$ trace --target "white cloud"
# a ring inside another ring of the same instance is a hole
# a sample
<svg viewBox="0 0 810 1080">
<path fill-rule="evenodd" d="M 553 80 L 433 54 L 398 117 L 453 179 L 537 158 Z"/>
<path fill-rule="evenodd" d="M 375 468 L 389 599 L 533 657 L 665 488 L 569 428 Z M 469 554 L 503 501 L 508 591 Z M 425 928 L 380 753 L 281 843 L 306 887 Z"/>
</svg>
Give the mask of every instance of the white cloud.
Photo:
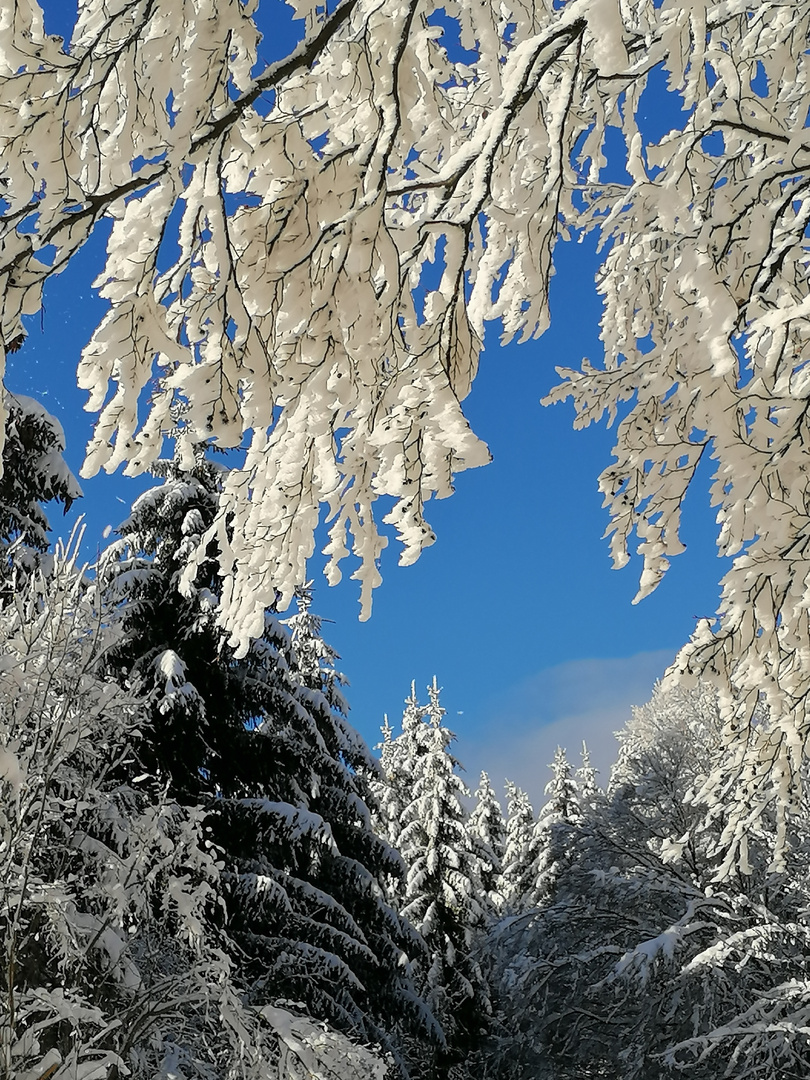
<svg viewBox="0 0 810 1080">
<path fill-rule="evenodd" d="M 460 733 L 456 753 L 467 769 L 466 780 L 474 790 L 481 770 L 485 769 L 498 790 L 506 776 L 527 791 L 536 810 L 544 802 L 543 790 L 551 775 L 547 767 L 558 745 L 564 746 L 573 765 L 579 766 L 581 742 L 586 741 L 601 784 L 606 784 L 618 747 L 613 733 L 625 725 L 633 705 L 641 705 L 649 699 L 654 684 L 674 658 L 672 652 L 662 650 L 639 653 L 627 658 L 576 660 L 546 669 L 510 688 L 481 710 L 482 721 L 477 733 Z"/>
</svg>

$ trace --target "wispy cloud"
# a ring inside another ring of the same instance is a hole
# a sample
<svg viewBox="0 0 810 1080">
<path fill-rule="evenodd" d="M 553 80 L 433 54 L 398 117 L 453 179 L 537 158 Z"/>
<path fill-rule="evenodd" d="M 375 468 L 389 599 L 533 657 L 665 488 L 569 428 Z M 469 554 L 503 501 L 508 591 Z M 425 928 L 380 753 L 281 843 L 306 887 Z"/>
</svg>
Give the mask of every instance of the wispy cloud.
<svg viewBox="0 0 810 1080">
<path fill-rule="evenodd" d="M 536 810 L 543 801 L 543 791 L 551 775 L 548 766 L 558 745 L 565 747 L 572 764 L 579 766 L 582 741 L 586 741 L 601 783 L 606 784 L 618 747 L 613 733 L 623 727 L 633 707 L 648 701 L 654 684 L 674 658 L 668 650 L 641 652 L 627 658 L 576 660 L 546 669 L 506 690 L 480 712 L 482 720 L 477 733 L 465 734 L 461 723 L 456 753 L 467 769 L 466 781 L 474 788 L 481 769 L 485 769 L 499 790 L 506 776 L 528 791 Z"/>
</svg>

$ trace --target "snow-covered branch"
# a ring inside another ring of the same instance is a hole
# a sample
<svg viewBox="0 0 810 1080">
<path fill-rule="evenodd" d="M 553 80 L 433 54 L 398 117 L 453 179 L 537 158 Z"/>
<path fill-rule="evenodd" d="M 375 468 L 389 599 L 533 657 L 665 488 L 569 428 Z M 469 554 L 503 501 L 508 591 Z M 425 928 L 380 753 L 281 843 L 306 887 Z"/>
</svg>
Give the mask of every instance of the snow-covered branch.
<svg viewBox="0 0 810 1080">
<path fill-rule="evenodd" d="M 435 538 L 425 516 L 428 500 L 452 493 L 455 474 L 488 461 L 488 450 L 471 431 L 460 406 L 475 377 L 486 322 L 501 321 L 505 338 L 538 336 L 549 322 L 548 292 L 556 240 L 594 229 L 601 238 L 604 361 L 567 370 L 550 400 L 573 397 L 580 424 L 619 415 L 614 463 L 601 475 L 617 566 L 628 561 L 633 532 L 644 560 L 639 598 L 653 590 L 678 551 L 681 506 L 701 460 L 713 455 L 721 551 L 734 556 L 716 625 L 703 624 L 678 661 L 678 673 L 711 675 L 723 693 L 729 740 L 741 752 L 713 785 L 743 781 L 741 806 L 789 800 L 808 727 L 807 504 L 807 371 L 808 84 L 805 55 L 810 3 L 581 0 L 468 4 L 453 0 L 345 0 L 330 13 L 312 0 L 296 0 L 306 36 L 288 58 L 265 65 L 252 4 L 214 0 L 83 0 L 70 46 L 46 36 L 37 0 L 27 0 L 0 16 L 0 289 L 4 346 L 19 344 L 25 317 L 39 310 L 43 281 L 63 269 L 103 215 L 113 220 L 106 266 L 96 283 L 110 307 L 83 354 L 78 378 L 99 416 L 84 468 L 140 472 L 158 460 L 165 435 L 174 434 L 188 462 L 200 440 L 245 450 L 242 466 L 231 472 L 206 541 L 216 541 L 225 585 L 217 617 L 242 655 L 263 628 L 264 609 L 279 596 L 283 607 L 304 580 L 322 506 L 330 519 L 327 577 L 334 583 L 351 551 L 367 616 L 385 539 L 374 516 L 381 497 L 408 564 Z M 648 103 L 678 106 L 672 129 L 662 136 L 650 130 Z M 733 849 L 747 828 L 744 807 L 728 827 Z M 768 698 L 768 724 L 753 722 L 760 692 Z M 610 129 L 621 131 L 625 149 L 617 159 Z"/>
</svg>

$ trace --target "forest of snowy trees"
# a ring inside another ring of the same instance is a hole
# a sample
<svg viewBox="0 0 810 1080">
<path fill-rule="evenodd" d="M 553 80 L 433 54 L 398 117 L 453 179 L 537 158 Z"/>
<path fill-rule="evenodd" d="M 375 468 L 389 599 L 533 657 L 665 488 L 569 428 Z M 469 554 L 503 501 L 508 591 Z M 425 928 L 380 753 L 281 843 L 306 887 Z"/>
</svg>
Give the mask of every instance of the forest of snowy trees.
<svg viewBox="0 0 810 1080">
<path fill-rule="evenodd" d="M 0 616 L 0 922 L 3 944 L 0 1038 L 3 1080 L 110 1080 L 114 1077 L 285 1080 L 560 1080 L 599 1077 L 801 1077 L 810 1075 L 810 809 L 803 802 L 791 817 L 781 867 L 770 864 L 779 815 L 762 813 L 747 838 L 743 866 L 729 869 L 722 814 L 707 815 L 695 794 L 725 750 L 716 692 L 709 687 L 657 689 L 620 732 L 620 753 L 609 777 L 597 776 L 584 746 L 572 761 L 561 747 L 550 764 L 542 807 L 506 779 L 504 806 L 485 772 L 472 794 L 456 758 L 436 679 L 421 696 L 412 686 L 399 723 L 384 722 L 377 759 L 348 722 L 337 656 L 323 639 L 308 587 L 298 590 L 297 613 L 284 618 L 268 609 L 263 634 L 239 657 L 214 621 L 222 582 L 204 559 L 185 599 L 175 591 L 185 546 L 199 544 L 223 490 L 225 468 L 200 445 L 188 470 L 167 459 L 93 568 L 77 564 L 77 536 L 49 550 L 43 502 L 78 497 L 79 487 L 62 461 L 60 425 L 31 399 L 11 398 L 4 455 Z"/>
<path fill-rule="evenodd" d="M 81 475 L 117 470 L 154 477 L 93 565 L 80 561 L 81 529 L 52 545 L 44 504 L 68 506 L 83 493 L 64 461 L 65 433 L 39 402 L 3 387 L 0 450 L 0 1080 L 654 1080 L 679 1076 L 765 1080 L 810 1077 L 810 755 L 810 488 L 809 484 L 810 0 L 290 0 L 301 35 L 286 57 L 263 57 L 261 0 L 80 0 L 69 39 L 47 31 L 48 0 L 0 1 L 0 360 L 22 351 L 48 285 L 92 238 L 105 237 L 106 261 L 94 284 L 105 309 L 76 363 L 96 421 Z M 327 579 L 336 585 L 349 558 L 367 619 L 389 526 L 408 566 L 433 541 L 428 502 L 451 495 L 455 475 L 490 460 L 461 407 L 476 375 L 487 323 L 522 341 L 546 330 L 557 245 L 589 236 L 598 241 L 602 357 L 564 369 L 546 403 L 572 398 L 578 425 L 616 421 L 614 460 L 600 475 L 614 565 L 626 565 L 635 535 L 643 562 L 638 599 L 653 591 L 681 549 L 681 509 L 702 461 L 712 459 L 718 550 L 729 557 L 717 616 L 700 618 L 663 684 L 628 719 L 610 776 L 597 776 L 585 748 L 557 749 L 539 807 L 505 776 L 465 782 L 437 682 L 409 693 L 400 723 L 384 722 L 378 759 L 351 726 L 338 657 L 323 638 L 307 570 L 322 509 L 328 518 Z"/>
</svg>

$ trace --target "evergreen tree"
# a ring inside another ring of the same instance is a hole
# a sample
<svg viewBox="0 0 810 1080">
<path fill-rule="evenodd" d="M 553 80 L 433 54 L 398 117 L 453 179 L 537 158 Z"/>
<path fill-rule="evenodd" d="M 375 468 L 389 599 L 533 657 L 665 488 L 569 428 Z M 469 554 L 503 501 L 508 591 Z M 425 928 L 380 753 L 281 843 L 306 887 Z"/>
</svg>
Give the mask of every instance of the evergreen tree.
<svg viewBox="0 0 810 1080">
<path fill-rule="evenodd" d="M 427 751 L 422 736 L 424 718 L 427 714 L 427 708 L 418 702 L 413 681 L 410 694 L 406 700 L 401 722 L 401 732 L 395 738 L 386 713 L 381 731 L 384 740 L 376 746 L 380 751 L 380 775 L 371 779 L 371 787 L 375 800 L 374 822 L 377 832 L 389 841 L 394 850 L 401 851 L 401 836 L 404 825 L 403 814 L 413 797 L 413 786 L 417 769 L 416 760 Z M 392 895 L 403 898 L 405 879 L 391 879 L 390 886 Z"/>
<path fill-rule="evenodd" d="M 484 915 L 477 890 L 478 864 L 467 834 L 467 814 L 462 800 L 470 795 L 458 773 L 459 763 L 449 750 L 455 737 L 442 723 L 445 712 L 439 701 L 439 689 L 434 677 L 429 693 L 426 721 L 421 720 L 413 689 L 403 717 L 403 744 L 410 754 L 408 766 L 412 780 L 410 799 L 402 812 L 401 850 L 409 870 L 401 911 L 420 931 L 430 954 L 424 981 L 428 997 L 444 1027 L 447 1046 L 435 1056 L 433 1075 L 437 1078 L 449 1076 L 453 1067 L 464 1061 L 476 1050 L 487 1022 L 489 996 L 485 978 L 473 954 L 474 937 Z"/>
<path fill-rule="evenodd" d="M 291 629 L 302 651 L 295 651 L 290 632 L 272 612 L 266 613 L 263 631 L 242 657 L 225 641 L 213 622 L 221 587 L 211 549 L 197 553 L 197 574 L 183 596 L 177 591 L 181 567 L 216 514 L 223 470 L 198 449 L 193 465 L 185 470 L 176 462 L 162 462 L 157 471 L 164 482 L 140 497 L 104 559 L 100 580 L 106 595 L 118 605 L 117 640 L 107 663 L 118 678 L 149 693 L 152 719 L 143 741 L 143 755 L 179 800 L 206 804 L 211 838 L 225 850 L 227 929 L 240 950 L 240 973 L 250 1001 L 271 1003 L 282 998 L 305 1002 L 312 1015 L 366 1038 L 385 1041 L 406 1023 L 438 1037 L 435 1023 L 412 989 L 406 957 L 420 953 L 419 938 L 385 901 L 383 886 L 402 872 L 398 858 L 370 827 L 368 778 L 377 769 L 373 758 L 338 710 L 345 707 L 332 653 L 323 643 L 305 591 Z"/>
<path fill-rule="evenodd" d="M 507 806 L 506 835 L 500 889 L 506 908 L 514 913 L 522 911 L 534 905 L 537 897 L 537 887 L 542 846 L 541 838 L 538 834 L 533 809 L 526 793 L 512 782 L 506 780 Z"/>
<path fill-rule="evenodd" d="M 553 895 L 555 883 L 569 854 L 572 828 L 580 821 L 582 815 L 578 789 L 564 749 L 558 746 L 551 767 L 553 775 L 545 790 L 548 799 L 539 812 L 535 830 L 539 854 L 533 903 L 547 904 Z"/>
<path fill-rule="evenodd" d="M 48 575 L 36 569 L 10 603 L 0 608 L 0 905 L 3 988 L 0 994 L 0 1075 L 5 1080 L 105 1080 L 184 1077 L 188 1080 L 288 1080 L 295 1076 L 327 1076 L 332 1080 L 381 1080 L 386 1067 L 380 1055 L 287 1008 L 256 1005 L 242 995 L 230 945 L 217 916 L 223 867 L 222 852 L 205 835 L 206 813 L 168 798 L 156 778 L 144 772 L 137 756 L 147 703 L 98 673 L 109 613 L 93 605 L 99 598 L 76 565 L 75 533 L 69 551 L 58 545 Z"/>
<path fill-rule="evenodd" d="M 0 588 L 0 597 L 11 594 L 36 567 L 49 546 L 48 534 L 50 526 L 42 504 L 55 500 L 62 504 L 66 512 L 83 492 L 62 456 L 66 444 L 60 422 L 33 399 L 3 390 L 2 395 L 6 415 L 5 438 L 2 453 L 2 474 L 0 478 L 0 578 L 8 582 Z"/>
<path fill-rule="evenodd" d="M 322 619 L 311 610 L 312 600 L 312 581 L 295 589 L 296 613 L 283 621 L 290 635 L 295 670 L 301 683 L 314 691 L 322 693 L 330 708 L 338 715 L 347 716 L 348 705 L 341 688 L 349 683 L 344 674 L 336 667 L 340 658 L 334 649 L 325 642 L 322 636 Z M 361 746 L 363 741 L 350 725 L 345 725 L 347 738 Z"/>
<path fill-rule="evenodd" d="M 552 778 L 546 786 L 545 793 L 548 797 L 538 817 L 538 823 L 549 821 L 571 821 L 580 816 L 580 803 L 577 783 L 574 779 L 571 767 L 564 749 L 558 746 L 555 751 L 554 759 L 549 767 L 552 771 Z"/>
<path fill-rule="evenodd" d="M 403 779 L 405 759 L 402 745 L 399 739 L 393 737 L 393 731 L 386 713 L 381 730 L 383 740 L 374 747 L 380 751 L 380 762 L 381 776 L 373 778 L 370 783 L 374 798 L 373 823 L 378 834 L 388 840 L 392 847 L 399 851 L 402 812 L 404 808 L 405 790 Z M 393 892 L 401 892 L 405 877 L 391 882 Z"/>
<path fill-rule="evenodd" d="M 497 909 L 502 901 L 500 890 L 506 844 L 506 826 L 501 807 L 486 772 L 482 770 L 479 786 L 474 795 L 475 803 L 467 825 L 468 836 L 478 863 L 478 878 L 481 888 L 481 894 L 490 913 Z"/>
<path fill-rule="evenodd" d="M 596 779 L 598 772 L 592 764 L 587 744 L 583 740 L 581 754 L 581 765 L 576 771 L 576 782 L 579 794 L 579 800 L 583 807 L 592 807 L 602 794 Z"/>
</svg>

